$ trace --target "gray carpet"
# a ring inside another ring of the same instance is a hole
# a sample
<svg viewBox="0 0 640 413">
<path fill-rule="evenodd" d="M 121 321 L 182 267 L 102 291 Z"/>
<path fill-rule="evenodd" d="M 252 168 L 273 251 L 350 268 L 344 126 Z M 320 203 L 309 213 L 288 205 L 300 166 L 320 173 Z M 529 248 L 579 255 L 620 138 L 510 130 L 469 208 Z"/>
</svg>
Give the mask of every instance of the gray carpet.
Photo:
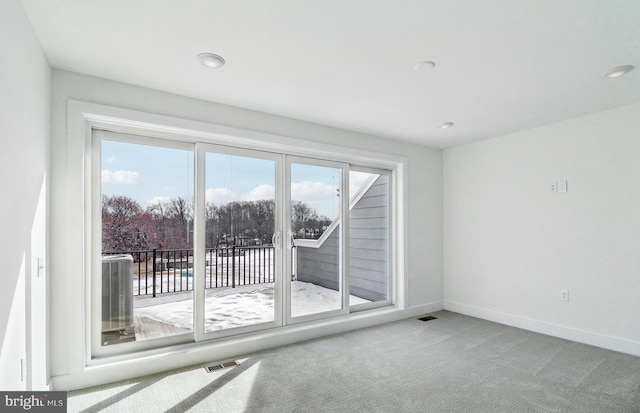
<svg viewBox="0 0 640 413">
<path fill-rule="evenodd" d="M 604 412 L 640 413 L 640 358 L 443 311 L 434 314 L 438 319 L 426 322 L 410 319 L 239 357 L 242 365 L 209 373 L 199 366 L 69 393 L 69 412 L 341 412 Z"/>
</svg>

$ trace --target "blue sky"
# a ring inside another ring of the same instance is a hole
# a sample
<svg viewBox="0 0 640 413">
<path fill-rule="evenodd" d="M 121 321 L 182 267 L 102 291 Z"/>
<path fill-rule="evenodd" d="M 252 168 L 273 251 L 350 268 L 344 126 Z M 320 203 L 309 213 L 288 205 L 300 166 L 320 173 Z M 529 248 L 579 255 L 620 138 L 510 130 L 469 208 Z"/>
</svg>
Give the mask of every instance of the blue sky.
<svg viewBox="0 0 640 413">
<path fill-rule="evenodd" d="M 194 156 L 192 151 L 103 140 L 101 150 L 102 193 L 108 195 L 124 195 L 135 199 L 144 208 L 152 203 L 178 197 L 193 200 L 193 170 Z M 208 153 L 206 157 L 206 199 L 220 205 L 233 201 L 268 199 L 274 199 L 275 177 L 275 162 L 271 160 L 213 153 Z M 321 214 L 333 219 L 337 216 L 339 199 L 337 194 L 340 178 L 338 169 L 293 163 L 291 172 L 292 178 L 292 199 L 306 202 Z M 351 176 L 357 180 L 357 174 Z"/>
</svg>

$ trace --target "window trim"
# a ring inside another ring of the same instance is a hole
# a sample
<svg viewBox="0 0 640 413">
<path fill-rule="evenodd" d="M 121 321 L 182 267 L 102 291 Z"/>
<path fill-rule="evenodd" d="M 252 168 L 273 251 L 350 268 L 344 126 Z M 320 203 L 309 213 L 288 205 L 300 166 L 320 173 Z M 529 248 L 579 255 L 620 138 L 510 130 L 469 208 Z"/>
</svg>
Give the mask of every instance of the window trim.
<svg viewBox="0 0 640 413">
<path fill-rule="evenodd" d="M 82 243 L 82 274 L 74 273 L 71 278 L 81 277 L 84 285 L 82 300 L 84 308 L 84 316 L 73 318 L 71 329 L 81 327 L 77 334 L 84 335 L 83 344 L 70 345 L 69 374 L 82 374 L 87 368 L 129 361 L 134 362 L 154 355 L 167 354 L 177 349 L 184 351 L 197 350 L 203 343 L 191 343 L 133 353 L 97 358 L 91 353 L 91 304 L 87 299 L 91 294 L 91 268 L 92 233 L 91 218 L 92 203 L 91 198 L 92 178 L 91 132 L 93 128 L 193 143 L 202 142 L 305 157 L 322 158 L 332 161 L 349 163 L 362 167 L 390 170 L 395 190 L 391 196 L 395 211 L 391 219 L 393 228 L 391 236 L 392 268 L 391 278 L 396 287 L 392 298 L 393 308 L 374 309 L 368 314 L 372 318 L 394 317 L 394 313 L 407 309 L 408 287 L 408 277 L 406 273 L 407 252 L 406 245 L 406 196 L 408 185 L 405 175 L 408 161 L 406 157 L 335 145 L 243 129 L 79 101 L 69 100 L 67 104 L 67 132 L 68 136 L 67 155 L 68 196 L 72 205 L 75 200 L 82 200 L 81 204 L 71 206 L 67 212 L 68 223 L 83 222 L 83 238 L 80 242 L 71 232 L 66 236 L 67 245 L 72 247 Z M 269 338 L 289 334 L 294 336 L 309 328 L 331 325 L 340 330 L 340 325 L 353 325 L 364 322 L 363 313 L 345 315 L 338 320 L 324 320 L 297 328 L 286 328 L 287 331 L 266 334 Z M 82 364 L 73 354 L 85 354 Z M 251 337 L 245 337 L 249 343 L 255 340 Z M 79 303 L 70 303 L 70 308 Z"/>
</svg>

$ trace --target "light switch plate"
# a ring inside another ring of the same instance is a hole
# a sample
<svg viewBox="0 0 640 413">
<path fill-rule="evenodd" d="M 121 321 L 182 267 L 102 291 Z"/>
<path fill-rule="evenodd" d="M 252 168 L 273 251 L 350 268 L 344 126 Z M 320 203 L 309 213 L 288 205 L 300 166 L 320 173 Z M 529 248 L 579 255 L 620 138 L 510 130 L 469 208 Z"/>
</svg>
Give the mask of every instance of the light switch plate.
<svg viewBox="0 0 640 413">
<path fill-rule="evenodd" d="M 557 192 L 562 193 L 567 192 L 568 188 L 568 185 L 566 180 L 559 180 L 561 181 L 557 181 Z"/>
<path fill-rule="evenodd" d="M 568 302 L 569 300 L 569 291 L 567 290 L 560 290 L 559 299 L 562 301 Z"/>
</svg>

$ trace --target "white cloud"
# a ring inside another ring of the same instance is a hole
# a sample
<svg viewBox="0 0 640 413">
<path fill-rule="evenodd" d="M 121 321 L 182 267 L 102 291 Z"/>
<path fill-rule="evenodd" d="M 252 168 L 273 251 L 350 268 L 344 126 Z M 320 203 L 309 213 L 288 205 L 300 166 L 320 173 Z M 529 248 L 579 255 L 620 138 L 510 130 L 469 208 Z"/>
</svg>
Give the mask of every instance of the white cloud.
<svg viewBox="0 0 640 413">
<path fill-rule="evenodd" d="M 115 155 L 112 155 L 108 157 L 104 160 L 108 163 L 113 163 L 116 159 Z"/>
<path fill-rule="evenodd" d="M 222 205 L 235 200 L 236 198 L 236 194 L 227 188 L 210 188 L 206 190 L 205 196 L 206 202 L 210 202 L 216 205 Z"/>
<path fill-rule="evenodd" d="M 165 203 L 170 201 L 172 199 L 170 197 L 162 196 L 155 196 L 146 202 L 146 206 L 147 208 L 154 205 L 161 204 Z"/>
<path fill-rule="evenodd" d="M 129 184 L 133 184 L 137 182 L 140 177 L 140 173 L 136 171 L 130 171 L 120 170 L 116 171 L 102 170 L 101 173 L 101 179 L 103 183 Z"/>
<path fill-rule="evenodd" d="M 274 199 L 275 197 L 275 190 L 274 186 L 266 184 L 261 184 L 248 192 L 244 195 L 243 199 L 247 201 L 252 201 Z"/>
<path fill-rule="evenodd" d="M 301 182 L 296 182 L 291 184 L 291 192 L 292 200 L 303 201 L 311 204 L 324 201 L 333 200 L 337 198 L 337 192 L 335 187 L 321 182 L 303 181 Z"/>
</svg>

